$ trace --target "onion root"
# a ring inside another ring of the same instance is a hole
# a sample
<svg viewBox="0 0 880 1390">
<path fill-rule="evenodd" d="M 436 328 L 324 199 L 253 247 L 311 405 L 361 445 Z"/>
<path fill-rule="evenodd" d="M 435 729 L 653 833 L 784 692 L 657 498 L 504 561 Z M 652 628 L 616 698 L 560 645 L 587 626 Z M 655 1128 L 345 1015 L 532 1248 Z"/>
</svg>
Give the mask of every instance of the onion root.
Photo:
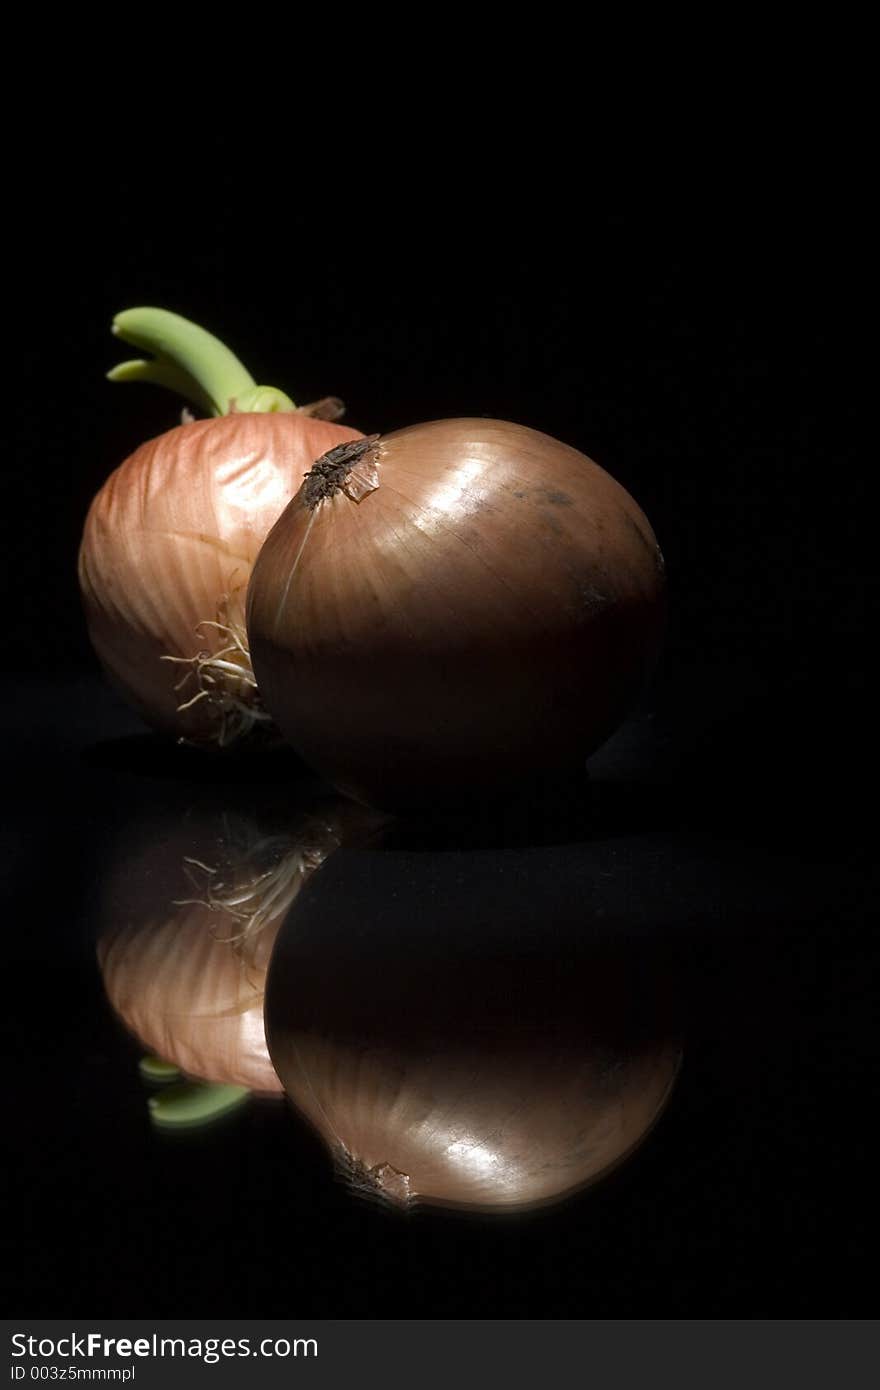
<svg viewBox="0 0 880 1390">
<path fill-rule="evenodd" d="M 221 748 L 253 736 L 256 732 L 267 733 L 274 729 L 271 718 L 263 705 L 253 673 L 246 634 L 243 627 L 231 621 L 205 620 L 196 627 L 197 634 L 202 635 L 204 628 L 213 628 L 228 640 L 217 652 L 202 649 L 190 658 L 164 654 L 159 659 L 187 668 L 173 689 L 185 697 L 176 707 L 179 714 L 201 702 L 206 702 L 211 716 L 209 732 L 198 740 L 181 736 L 179 743 L 213 744 Z M 228 608 L 228 599 L 224 599 L 224 606 Z"/>
</svg>

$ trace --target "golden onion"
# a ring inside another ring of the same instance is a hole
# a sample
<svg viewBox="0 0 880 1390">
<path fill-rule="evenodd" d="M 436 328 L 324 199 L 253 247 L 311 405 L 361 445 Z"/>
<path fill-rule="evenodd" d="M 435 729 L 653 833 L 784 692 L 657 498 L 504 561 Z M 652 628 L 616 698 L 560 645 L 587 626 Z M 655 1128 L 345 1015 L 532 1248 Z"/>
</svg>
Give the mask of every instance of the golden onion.
<svg viewBox="0 0 880 1390">
<path fill-rule="evenodd" d="M 385 808 L 489 793 L 575 768 L 613 731 L 640 690 L 656 655 L 664 611 L 664 567 L 649 521 L 629 494 L 593 461 L 564 444 L 518 424 L 482 419 L 437 421 L 339 446 L 320 459 L 268 535 L 252 572 L 247 605 L 248 638 L 256 678 L 270 715 L 304 759 L 345 793 Z"/>
<path fill-rule="evenodd" d="M 156 351 L 154 360 L 124 364 L 110 375 L 116 380 L 149 380 L 172 386 L 218 418 L 187 422 L 142 445 L 111 475 L 90 505 L 79 555 L 79 580 L 91 641 L 107 674 L 146 721 L 158 729 L 191 741 L 223 746 L 267 722 L 252 673 L 245 632 L 244 601 L 251 570 L 265 536 L 315 460 L 332 446 L 361 437 L 357 432 L 320 419 L 271 388 L 257 388 L 243 367 L 218 341 L 178 316 L 154 309 L 136 309 L 117 316 L 113 329 L 121 338 Z M 333 414 L 340 403 L 318 403 Z"/>
</svg>

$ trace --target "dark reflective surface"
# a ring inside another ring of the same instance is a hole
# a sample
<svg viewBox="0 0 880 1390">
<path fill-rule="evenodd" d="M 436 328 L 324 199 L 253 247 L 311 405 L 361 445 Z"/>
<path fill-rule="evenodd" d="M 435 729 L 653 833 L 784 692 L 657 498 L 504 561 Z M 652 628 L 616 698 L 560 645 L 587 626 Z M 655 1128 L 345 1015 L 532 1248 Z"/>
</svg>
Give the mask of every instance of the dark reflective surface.
<svg viewBox="0 0 880 1390">
<path fill-rule="evenodd" d="M 355 1201 L 350 1182 L 336 1181 L 324 1141 L 283 1102 L 258 1095 L 205 1129 L 159 1128 L 147 1108 L 156 1088 L 137 1069 L 146 1047 L 173 1050 L 170 1031 L 156 1036 L 108 1000 L 96 957 L 96 935 L 113 944 L 151 993 L 167 978 L 185 993 L 187 937 L 225 952 L 235 967 L 221 1012 L 240 1019 L 257 1008 L 240 994 L 242 957 L 218 938 L 215 919 L 243 892 L 253 916 L 255 879 L 281 869 L 303 817 L 328 822 L 329 795 L 290 758 L 218 765 L 171 751 L 143 733 L 97 681 L 24 687 L 5 715 L 15 797 L 4 840 L 15 895 L 7 919 L 8 1156 L 13 1190 L 11 1310 L 156 1315 L 194 1311 L 367 1316 L 402 1315 L 671 1316 L 815 1311 L 848 1313 L 859 1307 L 867 1251 L 865 1102 L 872 1089 L 875 882 L 869 840 L 856 805 L 840 794 L 848 764 L 797 769 L 802 729 L 764 722 L 774 703 L 712 699 L 713 721 L 696 721 L 691 691 L 659 692 L 655 714 L 633 721 L 595 760 L 590 780 L 468 816 L 397 823 L 335 851 L 297 897 L 286 926 L 278 1005 L 310 1078 L 296 1098 L 306 1113 L 315 1096 L 341 1133 L 336 1077 L 350 1098 L 405 1077 L 383 1115 L 403 1103 L 441 1114 L 447 1161 L 435 1200 L 464 1202 L 472 1214 L 415 1203 L 401 1221 L 393 1203 Z M 577 1103 L 602 1090 L 617 1117 L 630 1106 L 635 1141 L 663 1105 L 682 1034 L 686 1057 L 661 1119 L 638 1150 L 597 1185 L 578 1164 L 591 1118 Z M 517 1182 L 521 1215 L 492 1216 L 474 1166 L 480 1158 Z M 374 1146 L 350 1167 L 356 1190 L 368 1169 L 416 1170 L 421 1157 Z M 328 1038 L 338 1050 L 322 1091 L 316 1049 Z M 223 1072 L 194 1065 L 191 1039 L 184 1069 L 208 1083 L 226 1084 Z M 206 865 L 187 904 L 186 857 Z M 201 1015 L 209 970 L 192 968 Z M 553 1192 L 528 1188 L 556 1162 Z M 650 1074 L 656 1087 L 641 1109 L 632 1097 Z M 259 989 L 254 952 L 244 968 L 247 988 Z M 449 1149 L 458 1178 L 467 1190 L 450 1194 Z M 348 1104 L 347 1154 L 358 1137 Z M 154 930 L 162 948 L 138 954 Z M 838 1251 L 833 1282 L 824 1252 Z"/>
<path fill-rule="evenodd" d="M 420 826 L 421 850 L 394 848 L 415 829 L 324 793 L 316 783 L 261 789 L 229 783 L 214 786 L 215 806 L 193 809 L 183 787 L 160 812 L 130 815 L 110 844 L 99 886 L 97 959 L 107 998 L 117 1016 L 146 1051 L 202 1087 L 178 1084 L 147 1098 L 154 1121 L 170 1126 L 212 1122 L 236 1100 L 229 1088 L 288 1096 L 328 1143 L 336 1166 L 354 1187 L 405 1208 L 422 1200 L 467 1208 L 507 1210 L 549 1202 L 603 1176 L 638 1146 L 667 1102 L 681 1060 L 681 1030 L 670 973 L 651 946 L 604 931 L 571 875 L 570 857 L 532 849 L 523 863 L 531 888 L 495 913 L 483 887 L 514 866 L 509 852 L 475 847 L 451 853 L 435 827 L 436 849 Z M 149 1055 L 140 1070 L 156 1086 L 166 1078 Z M 561 805 L 533 806 L 551 831 Z M 474 834 L 474 826 L 461 817 L 461 835 Z M 270 958 L 272 985 L 263 1012 Z"/>
</svg>

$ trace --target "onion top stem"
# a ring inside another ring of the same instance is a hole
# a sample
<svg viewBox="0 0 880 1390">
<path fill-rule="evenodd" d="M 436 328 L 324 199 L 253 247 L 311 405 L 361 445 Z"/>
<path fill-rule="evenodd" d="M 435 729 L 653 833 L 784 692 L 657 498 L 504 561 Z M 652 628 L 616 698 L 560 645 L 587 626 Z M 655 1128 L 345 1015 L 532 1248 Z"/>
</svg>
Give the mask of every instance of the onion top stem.
<svg viewBox="0 0 880 1390">
<path fill-rule="evenodd" d="M 292 412 L 297 408 L 286 394 L 274 387 L 258 386 L 238 358 L 218 339 L 197 325 L 178 315 L 158 308 L 140 307 L 121 312 L 113 319 L 112 332 L 123 341 L 153 354 L 152 358 L 125 361 L 107 373 L 111 381 L 143 381 L 163 386 L 176 392 L 205 413 L 217 417 L 235 412 L 244 413 Z"/>
</svg>

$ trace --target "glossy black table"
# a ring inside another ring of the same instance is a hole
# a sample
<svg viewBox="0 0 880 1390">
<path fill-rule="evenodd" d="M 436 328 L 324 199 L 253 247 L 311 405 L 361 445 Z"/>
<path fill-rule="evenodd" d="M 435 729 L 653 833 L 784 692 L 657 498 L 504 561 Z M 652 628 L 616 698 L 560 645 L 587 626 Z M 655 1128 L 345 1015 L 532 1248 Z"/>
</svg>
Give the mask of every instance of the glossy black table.
<svg viewBox="0 0 880 1390">
<path fill-rule="evenodd" d="M 93 675 L 22 679 L 4 705 L 8 789 L 3 851 L 12 889 L 5 918 L 6 1156 L 10 1166 L 10 1315 L 423 1317 L 852 1316 L 867 1313 L 866 1268 L 872 1251 L 867 1133 L 872 1126 L 876 895 L 871 838 L 857 796 L 858 738 L 845 736 L 819 772 L 802 756 L 809 716 L 797 717 L 796 693 L 707 671 L 658 682 L 652 701 L 592 760 L 589 773 L 543 797 L 454 815 L 393 822 L 336 850 L 295 901 L 295 929 L 325 963 L 339 953 L 362 1026 L 372 1027 L 369 1000 L 405 996 L 407 974 L 389 978 L 389 940 L 414 953 L 423 992 L 427 971 L 462 1011 L 461 973 L 477 968 L 515 996 L 510 961 L 525 961 L 575 1014 L 580 977 L 599 945 L 637 974 L 655 963 L 672 982 L 684 1062 L 661 1117 L 632 1155 L 599 1182 L 534 1210 L 500 1214 L 371 1200 L 334 1165 L 322 1140 L 282 1097 L 256 1096 L 207 1129 L 169 1130 L 151 1124 L 148 1087 L 137 1069 L 145 1048 L 128 1033 L 106 999 L 95 944 L 107 921 L 107 881 L 126 882 L 131 837 L 177 850 L 175 825 L 327 795 L 289 753 L 218 762 L 154 739 Z"/>
</svg>

